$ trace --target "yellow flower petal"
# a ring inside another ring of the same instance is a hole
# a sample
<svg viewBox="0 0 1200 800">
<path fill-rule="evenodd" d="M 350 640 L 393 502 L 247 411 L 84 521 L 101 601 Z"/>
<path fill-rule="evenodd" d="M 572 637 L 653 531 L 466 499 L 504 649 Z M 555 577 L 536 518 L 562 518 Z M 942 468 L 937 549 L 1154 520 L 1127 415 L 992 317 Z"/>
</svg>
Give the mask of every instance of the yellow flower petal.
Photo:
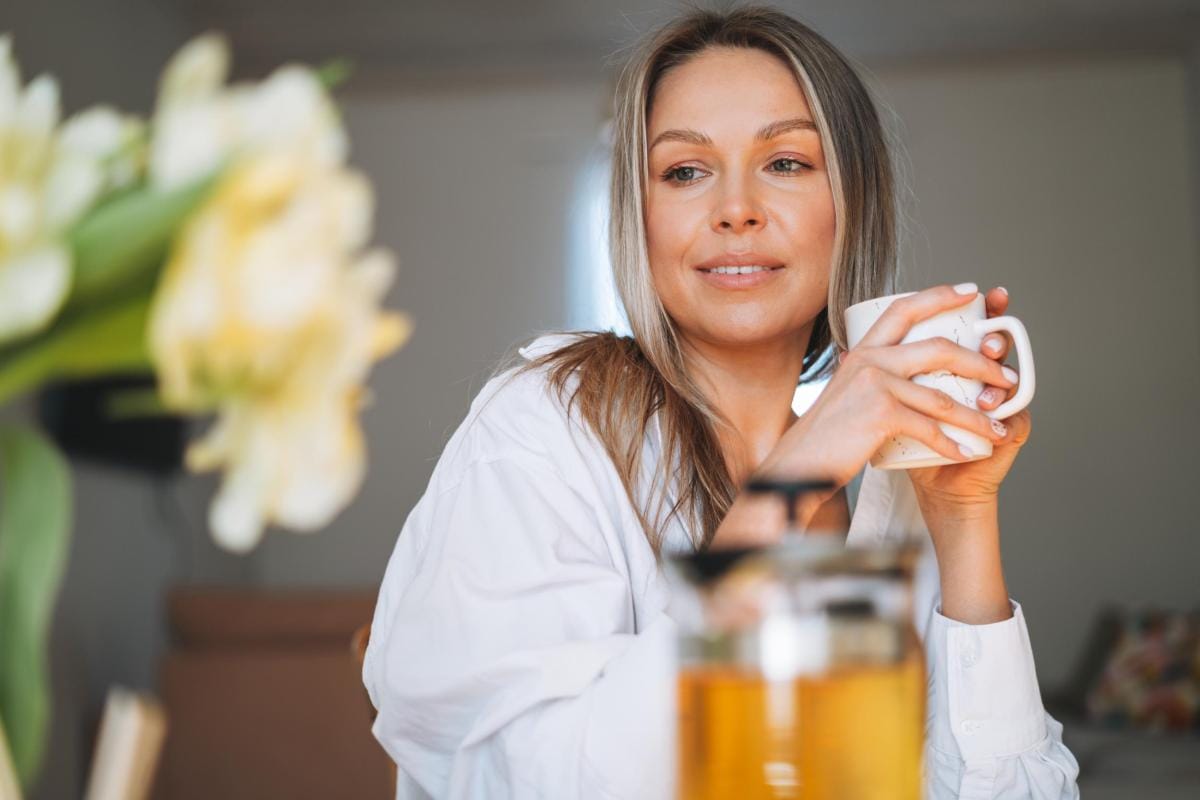
<svg viewBox="0 0 1200 800">
<path fill-rule="evenodd" d="M 14 57 L 11 36 L 7 35 L 0 35 L 0 128 L 4 128 L 12 125 L 20 95 L 21 87 L 20 73 Z"/>
<path fill-rule="evenodd" d="M 221 456 L 228 468 L 209 511 L 209 523 L 215 539 L 219 545 L 235 552 L 246 552 L 257 544 L 268 521 L 267 514 L 280 463 L 280 454 L 269 418 L 261 418 L 253 407 L 236 406 L 230 409 L 234 415 L 224 428 L 212 431 L 216 438 L 207 440 L 215 455 Z"/>
<path fill-rule="evenodd" d="M 231 61 L 229 44 L 226 38 L 216 33 L 207 33 L 193 39 L 183 46 L 169 62 L 160 81 L 158 103 L 160 107 L 168 107 L 179 104 L 197 102 L 217 92 L 227 80 Z"/>
<path fill-rule="evenodd" d="M 315 531 L 327 526 L 357 492 L 365 475 L 365 451 L 360 430 L 353 416 L 346 408 L 316 406 L 295 416 L 287 433 L 286 445 L 288 456 L 284 465 L 275 506 L 271 510 L 273 519 L 285 527 L 299 531 Z"/>
<path fill-rule="evenodd" d="M 31 186 L 22 183 L 10 182 L 6 185 L 0 185 L 0 242 L 8 242 L 10 246 L 27 242 L 35 237 L 40 227 L 38 200 Z"/>
<path fill-rule="evenodd" d="M 89 208 L 100 194 L 105 182 L 105 174 L 101 164 L 93 159 L 67 156 L 58 158 L 45 180 L 44 191 L 44 222 L 51 230 L 62 230 Z"/>
<path fill-rule="evenodd" d="M 55 79 L 48 75 L 40 75 L 30 82 L 20 99 L 12 124 L 24 135 L 32 137 L 50 137 L 59 121 L 60 111 L 60 94 L 58 85 Z"/>
<path fill-rule="evenodd" d="M 11 256 L 0 264 L 0 342 L 37 331 L 48 323 L 61 306 L 70 284 L 71 270 L 69 253 L 64 246 L 47 245 Z"/>
<path fill-rule="evenodd" d="M 413 327 L 412 319 L 408 314 L 400 313 L 390 313 L 380 317 L 376 324 L 371 350 L 373 359 L 379 359 L 397 350 L 410 338 Z"/>
</svg>

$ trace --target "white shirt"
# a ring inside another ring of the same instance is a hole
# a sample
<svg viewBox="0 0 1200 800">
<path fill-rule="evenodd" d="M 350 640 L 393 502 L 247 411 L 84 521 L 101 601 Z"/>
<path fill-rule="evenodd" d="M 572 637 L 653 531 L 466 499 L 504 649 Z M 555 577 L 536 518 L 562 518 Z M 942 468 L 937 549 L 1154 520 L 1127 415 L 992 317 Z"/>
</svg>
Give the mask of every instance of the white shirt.
<svg viewBox="0 0 1200 800">
<path fill-rule="evenodd" d="M 372 732 L 399 767 L 398 798 L 668 798 L 674 783 L 674 623 L 668 614 L 669 591 L 611 459 L 583 420 L 564 409 L 539 370 L 495 378 L 484 387 L 443 451 L 426 490 L 402 528 L 381 587 L 363 671 L 364 682 L 378 713 Z M 916 592 L 917 626 L 925 641 L 929 685 L 924 794 L 929 798 L 1077 798 L 1077 762 L 1061 742 L 1062 727 L 1042 707 L 1027 629 L 1018 603 L 1010 620 L 976 627 L 938 614 L 936 562 L 924 560 Z M 849 541 L 876 541 L 917 529 L 929 537 L 906 472 L 866 469 L 852 518 Z M 654 425 L 644 447 L 644 478 L 660 475 L 661 433 Z M 541 337 L 520 352 L 529 359 L 570 340 L 561 334 Z M 677 519 L 668 530 L 665 549 L 691 548 L 689 533 Z"/>
</svg>

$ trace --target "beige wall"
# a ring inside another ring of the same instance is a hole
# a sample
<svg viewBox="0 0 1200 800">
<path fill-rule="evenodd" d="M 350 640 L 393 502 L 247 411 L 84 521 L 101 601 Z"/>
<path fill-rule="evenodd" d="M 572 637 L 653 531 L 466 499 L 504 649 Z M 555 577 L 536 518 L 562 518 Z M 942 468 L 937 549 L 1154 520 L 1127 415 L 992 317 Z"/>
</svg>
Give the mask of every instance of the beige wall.
<svg viewBox="0 0 1200 800">
<path fill-rule="evenodd" d="M 1005 484 L 1001 510 L 1009 591 L 1026 606 L 1043 686 L 1062 680 L 1082 644 L 1084 628 L 1104 603 L 1155 604 L 1188 609 L 1200 602 L 1197 470 L 1192 454 L 1200 447 L 1200 346 L 1196 192 L 1191 180 L 1197 133 L 1189 129 L 1184 63 L 1169 57 L 1023 64 L 1011 61 L 967 68 L 894 71 L 881 76 L 887 97 L 903 119 L 911 162 L 915 222 L 907 265 L 910 285 L 963 280 L 1006 286 L 1034 344 L 1038 370 L 1033 435 Z"/>
</svg>

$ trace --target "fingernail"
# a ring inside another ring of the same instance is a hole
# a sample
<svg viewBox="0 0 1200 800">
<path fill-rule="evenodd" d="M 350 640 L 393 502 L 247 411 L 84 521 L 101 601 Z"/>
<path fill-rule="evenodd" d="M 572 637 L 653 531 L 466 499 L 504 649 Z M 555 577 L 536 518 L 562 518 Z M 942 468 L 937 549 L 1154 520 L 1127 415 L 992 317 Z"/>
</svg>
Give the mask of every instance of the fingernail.
<svg viewBox="0 0 1200 800">
<path fill-rule="evenodd" d="M 972 458 L 975 454 L 965 445 L 959 443 L 959 450 L 964 458 Z"/>
<path fill-rule="evenodd" d="M 982 392 L 978 398 L 980 402 L 989 404 L 995 402 L 998 398 L 999 393 L 994 389 L 989 387 Z"/>
<path fill-rule="evenodd" d="M 978 287 L 976 283 L 970 282 L 966 282 L 954 286 L 954 289 L 957 293 L 965 295 L 970 295 L 978 293 Z"/>
<path fill-rule="evenodd" d="M 991 420 L 991 426 L 998 436 L 1005 437 L 1007 433 L 1007 428 L 1004 424 L 997 420 Z"/>
<path fill-rule="evenodd" d="M 1018 373 L 1014 370 L 1006 366 L 1002 366 L 1002 372 L 1009 381 L 1014 384 L 1018 383 L 1019 379 Z"/>
<path fill-rule="evenodd" d="M 997 337 L 988 337 L 984 343 L 985 348 L 995 353 L 1001 352 L 1002 344 L 1002 340 Z"/>
<path fill-rule="evenodd" d="M 1003 292 L 1006 296 L 1009 294 L 1008 290 L 1004 287 L 999 285 L 998 289 Z"/>
</svg>

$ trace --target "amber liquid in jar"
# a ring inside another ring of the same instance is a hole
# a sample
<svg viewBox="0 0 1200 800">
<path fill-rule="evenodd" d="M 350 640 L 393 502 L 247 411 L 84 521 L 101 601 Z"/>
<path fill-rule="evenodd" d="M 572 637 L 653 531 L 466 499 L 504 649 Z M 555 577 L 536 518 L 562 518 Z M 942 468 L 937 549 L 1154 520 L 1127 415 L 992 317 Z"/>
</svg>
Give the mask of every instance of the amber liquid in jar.
<svg viewBox="0 0 1200 800">
<path fill-rule="evenodd" d="M 833 666 L 826 674 L 769 682 L 758 672 L 726 663 L 684 666 L 679 679 L 679 799 L 684 800 L 756 800 L 760 798 L 796 798 L 804 800 L 919 800 L 926 694 L 923 660 L 919 648 L 910 646 L 896 663 Z"/>
</svg>

